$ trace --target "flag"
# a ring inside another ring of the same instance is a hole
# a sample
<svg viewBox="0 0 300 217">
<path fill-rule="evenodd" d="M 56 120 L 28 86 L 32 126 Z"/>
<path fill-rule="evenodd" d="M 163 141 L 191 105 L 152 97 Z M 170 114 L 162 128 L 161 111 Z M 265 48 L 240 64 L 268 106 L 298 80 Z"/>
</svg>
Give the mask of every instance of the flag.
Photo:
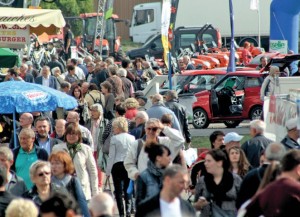
<svg viewBox="0 0 300 217">
<path fill-rule="evenodd" d="M 169 51 L 169 45 L 168 36 L 170 23 L 171 11 L 171 4 L 170 0 L 163 0 L 162 13 L 161 22 L 161 29 L 162 41 L 162 45 L 164 49 L 164 59 L 166 66 L 168 66 L 167 55 L 167 54 Z"/>
<path fill-rule="evenodd" d="M 227 72 L 232 72 L 236 71 L 235 56 L 234 38 L 234 16 L 232 0 L 229 0 L 230 19 L 231 31 L 231 36 L 230 51 L 229 64 L 227 68 Z"/>
<path fill-rule="evenodd" d="M 253 10 L 257 10 L 258 12 L 259 8 L 259 0 L 251 0 L 250 3 L 250 9 Z"/>
</svg>

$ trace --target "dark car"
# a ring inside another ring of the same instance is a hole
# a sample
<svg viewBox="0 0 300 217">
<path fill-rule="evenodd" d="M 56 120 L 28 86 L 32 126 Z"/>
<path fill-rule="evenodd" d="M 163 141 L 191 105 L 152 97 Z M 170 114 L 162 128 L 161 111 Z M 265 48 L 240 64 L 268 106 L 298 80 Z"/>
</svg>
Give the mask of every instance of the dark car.
<svg viewBox="0 0 300 217">
<path fill-rule="evenodd" d="M 223 78 L 213 87 L 195 94 L 197 101 L 193 103 L 192 107 L 193 109 L 193 123 L 194 127 L 199 129 L 203 128 L 207 128 L 210 123 L 215 122 L 223 122 L 228 127 L 237 127 L 241 121 L 249 119 L 251 120 L 260 118 L 262 113 L 262 107 L 263 103 L 260 99 L 260 89 L 263 82 L 263 75 L 258 71 L 238 71 L 229 73 Z"/>
<path fill-rule="evenodd" d="M 188 48 L 197 41 L 197 38 L 202 41 L 205 41 L 207 47 L 213 47 L 216 42 L 220 41 L 220 35 L 218 30 L 214 28 L 210 25 L 208 26 L 206 25 L 202 27 L 178 27 L 174 32 L 174 41 L 172 49 L 174 52 L 178 52 L 182 49 Z M 131 59 L 134 59 L 138 57 L 145 58 L 145 55 L 148 55 L 149 57 L 153 57 L 157 59 L 162 59 L 164 50 L 162 45 L 161 34 L 157 34 L 152 36 L 151 36 L 141 48 L 134 49 L 127 52 L 127 56 Z M 202 29 L 205 32 L 201 33 Z"/>
</svg>

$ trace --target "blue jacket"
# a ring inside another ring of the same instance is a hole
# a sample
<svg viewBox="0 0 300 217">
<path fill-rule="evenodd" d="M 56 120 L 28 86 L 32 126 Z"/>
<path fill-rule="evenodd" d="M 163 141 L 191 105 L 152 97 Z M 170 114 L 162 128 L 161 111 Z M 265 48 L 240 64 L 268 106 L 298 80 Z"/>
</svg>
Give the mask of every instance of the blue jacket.
<svg viewBox="0 0 300 217">
<path fill-rule="evenodd" d="M 57 81 L 56 77 L 52 76 L 50 76 L 49 79 L 49 87 L 54 88 L 52 89 L 57 89 Z M 35 79 L 35 83 L 38 84 L 43 85 L 43 76 L 40 76 Z"/>
</svg>

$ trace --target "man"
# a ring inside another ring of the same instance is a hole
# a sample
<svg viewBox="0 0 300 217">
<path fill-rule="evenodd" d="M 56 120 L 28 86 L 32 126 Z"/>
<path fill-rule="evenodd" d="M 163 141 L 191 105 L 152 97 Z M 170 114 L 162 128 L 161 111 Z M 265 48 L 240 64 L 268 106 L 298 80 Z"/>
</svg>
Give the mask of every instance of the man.
<svg viewBox="0 0 300 217">
<path fill-rule="evenodd" d="M 281 168 L 282 172 L 276 180 L 266 186 L 256 197 L 252 199 L 251 203 L 247 207 L 247 216 L 298 216 L 300 211 L 300 182 L 299 184 L 300 176 L 300 150 L 290 150 L 283 158 L 281 162 Z"/>
<path fill-rule="evenodd" d="M 266 126 L 264 122 L 261 120 L 254 120 L 250 122 L 250 134 L 252 138 L 244 143 L 241 147 L 245 153 L 248 160 L 252 167 L 256 168 L 260 166 L 259 160 L 261 153 L 272 141 L 264 136 L 263 134 L 265 130 Z"/>
<path fill-rule="evenodd" d="M 83 82 L 81 86 L 81 90 L 82 90 L 83 97 L 85 97 L 88 92 L 90 84 L 91 83 L 85 82 Z"/>
<path fill-rule="evenodd" d="M 28 68 L 27 64 L 23 63 L 24 64 L 21 64 L 19 71 L 20 71 L 19 75 L 25 82 L 34 83 L 34 79 L 33 75 L 28 73 L 27 70 L 28 72 Z"/>
<path fill-rule="evenodd" d="M 113 88 L 112 89 L 112 93 L 113 93 L 115 97 L 120 96 L 124 96 L 123 87 L 123 83 L 120 77 L 117 76 L 118 65 L 113 64 L 108 67 L 109 78 L 107 78 L 107 81 L 110 82 Z"/>
<path fill-rule="evenodd" d="M 49 119 L 46 117 L 38 117 L 35 121 L 35 129 L 37 130 L 37 134 L 35 142 L 39 147 L 45 149 L 47 152 L 49 156 L 52 151 L 53 147 L 53 146 L 57 144 L 64 142 L 60 140 L 55 138 L 52 138 L 49 136 L 50 128 L 51 125 Z"/>
<path fill-rule="evenodd" d="M 40 207 L 40 216 L 43 217 L 81 217 L 80 213 L 80 209 L 78 205 L 75 200 L 68 195 L 56 192 L 50 196 L 47 200 L 43 201 L 41 206 Z"/>
<path fill-rule="evenodd" d="M 33 185 L 31 180 L 29 171 L 30 167 L 37 159 L 46 161 L 48 160 L 48 156 L 47 151 L 39 147 L 34 144 L 35 138 L 35 134 L 33 130 L 28 128 L 26 129 L 22 129 L 19 135 L 20 147 L 17 148 L 13 150 L 14 157 L 14 161 L 12 166 L 12 170 L 16 172 L 16 175 L 22 177 L 26 185 L 27 189 L 31 189 L 32 185 Z"/>
<path fill-rule="evenodd" d="M 71 28 L 70 24 L 67 23 L 65 26 L 64 31 L 65 35 L 64 36 L 64 48 L 65 56 L 65 60 L 69 60 L 67 59 L 71 58 L 71 48 L 72 42 L 74 38 L 72 31 L 71 33 Z"/>
<path fill-rule="evenodd" d="M 171 160 L 173 161 L 178 154 L 181 149 L 184 142 L 185 141 L 181 133 L 178 133 L 178 130 L 165 126 L 161 123 L 159 119 L 154 118 L 150 118 L 145 125 L 145 129 L 146 133 L 145 140 L 137 140 L 132 143 L 127 153 L 124 163 L 125 169 L 127 170 L 129 178 L 133 180 L 136 180 L 140 173 L 144 171 L 147 167 L 148 155 L 145 151 L 145 147 L 147 144 L 154 143 L 164 144 L 166 146 L 171 150 Z M 165 136 L 160 136 L 161 131 Z"/>
<path fill-rule="evenodd" d="M 236 146 L 240 147 L 241 146 L 240 142 L 243 138 L 244 137 L 234 132 L 230 132 L 226 134 L 224 138 L 224 142 L 225 148 L 227 151 L 232 147 Z"/>
<path fill-rule="evenodd" d="M 58 85 L 57 86 L 57 81 L 56 77 L 55 77 L 50 74 L 50 68 L 47 66 L 43 66 L 41 74 L 43 75 L 37 77 L 35 81 L 35 83 L 45 86 L 55 89 L 57 89 Z"/>
<path fill-rule="evenodd" d="M 288 120 L 287 120 L 286 124 L 287 134 L 286 136 L 281 142 L 285 147 L 287 150 L 290 149 L 299 149 L 300 147 L 300 146 L 297 141 L 299 137 L 299 131 L 297 128 L 297 118 L 293 118 Z"/>
<path fill-rule="evenodd" d="M 50 55 L 51 59 L 51 61 L 46 65 L 50 68 L 51 72 L 53 68 L 58 67 L 59 67 L 61 74 L 63 74 L 65 70 L 64 71 L 64 67 L 62 63 L 58 61 L 58 57 L 57 54 L 52 54 Z"/>
<path fill-rule="evenodd" d="M 181 199 L 180 195 L 185 188 L 189 181 L 188 172 L 186 169 L 179 165 L 173 165 L 168 167 L 167 167 L 164 173 L 163 178 L 163 185 L 162 189 L 160 193 L 140 204 L 137 208 L 136 217 L 151 217 L 153 216 L 157 217 L 164 216 L 173 216 L 192 217 L 197 215 L 190 203 L 185 200 Z"/>
<path fill-rule="evenodd" d="M 112 197 L 107 193 L 99 193 L 99 194 L 93 197 L 88 204 L 91 216 L 92 217 L 112 217 L 114 214 L 114 209 L 115 203 Z"/>
<path fill-rule="evenodd" d="M 80 129 L 82 134 L 83 143 L 86 144 L 91 147 L 92 150 L 94 150 L 94 145 L 92 136 L 90 131 L 85 127 L 79 124 L 79 122 L 80 118 L 78 113 L 74 111 L 69 111 L 66 119 L 68 123 L 74 123 L 79 126 Z"/>
<path fill-rule="evenodd" d="M 27 61 L 26 63 L 28 67 L 27 73 L 31 74 L 31 76 L 32 74 L 35 80 L 36 76 L 37 78 L 39 73 L 34 67 L 33 69 L 33 65 L 32 61 Z"/>
<path fill-rule="evenodd" d="M 7 192 L 5 187 L 7 182 L 8 177 L 7 176 L 7 172 L 5 167 L 1 166 L 0 167 L 0 216 L 5 216 L 5 211 L 8 206 L 13 199 L 15 199 L 15 196 L 8 192 Z"/>
<path fill-rule="evenodd" d="M 109 77 L 108 72 L 107 63 L 103 61 L 100 61 L 102 62 L 96 64 L 95 70 L 95 74 L 97 82 L 97 84 L 100 88 L 101 83 L 102 83 Z"/>
<path fill-rule="evenodd" d="M 125 69 L 121 68 L 119 70 L 118 68 L 117 74 L 121 79 L 122 81 L 124 94 L 124 98 L 126 99 L 132 96 L 134 91 L 134 89 L 131 81 L 127 78 L 126 79 L 127 73 L 127 71 Z"/>
<path fill-rule="evenodd" d="M 86 80 L 89 84 L 95 77 L 95 73 L 94 75 L 95 71 L 95 64 L 92 62 L 91 62 L 87 64 L 87 69 L 88 71 L 86 76 Z"/>
<path fill-rule="evenodd" d="M 88 71 L 87 67 L 83 64 L 83 59 L 81 58 L 77 58 L 77 66 L 81 69 L 82 69 L 83 72 L 86 77 L 88 73 Z"/>
<path fill-rule="evenodd" d="M 66 120 L 62 119 L 56 119 L 55 122 L 55 130 L 50 136 L 51 138 L 55 138 L 59 140 L 64 141 L 64 137 L 66 126 L 66 122 L 67 124 Z"/>
<path fill-rule="evenodd" d="M 143 138 L 143 137 L 145 134 L 145 124 L 149 119 L 148 114 L 144 111 L 138 111 L 135 117 L 135 123 L 136 127 L 130 131 L 131 136 L 132 135 L 137 139 Z"/>
<path fill-rule="evenodd" d="M 150 63 L 146 61 L 142 61 L 142 66 L 144 70 L 143 77 L 147 82 L 151 80 L 156 76 L 156 72 L 152 69 Z"/>
<path fill-rule="evenodd" d="M 269 165 L 273 162 L 277 162 L 279 163 L 282 159 L 286 152 L 286 151 L 283 145 L 279 143 L 273 143 L 269 144 L 265 151 L 265 156 L 266 160 L 264 161 L 262 166 L 255 169 L 249 171 L 244 178 L 237 196 L 236 204 L 237 208 L 240 208 L 243 203 L 252 198 L 257 191 L 258 188 L 264 176 L 264 174 L 268 166 Z"/>
<path fill-rule="evenodd" d="M 93 58 L 92 57 L 88 55 L 89 56 L 85 56 L 83 61 L 86 66 L 89 65 L 87 64 L 93 62 Z"/>
<path fill-rule="evenodd" d="M 81 82 L 85 81 L 85 75 L 82 69 L 77 66 L 78 62 L 76 59 L 72 58 L 68 63 L 68 66 L 73 66 L 75 70 L 75 74 Z"/>
<path fill-rule="evenodd" d="M 0 147 L 0 165 L 6 168 L 7 174 L 7 182 L 5 187 L 7 191 L 16 196 L 22 196 L 23 193 L 27 191 L 27 189 L 24 180 L 20 177 L 15 174 L 15 172 L 11 171 L 11 165 L 12 167 L 14 161 L 13 156 L 13 152 L 7 147 L 4 146 Z"/>
<path fill-rule="evenodd" d="M 185 70 L 195 70 L 195 68 L 191 61 L 190 62 L 190 57 L 188 55 L 184 55 L 182 61 L 183 59 L 183 62 L 186 66 Z"/>
<path fill-rule="evenodd" d="M 268 61 L 267 57 L 266 56 L 262 56 L 260 59 L 260 65 L 257 66 L 256 69 L 259 70 L 263 68 L 267 65 Z"/>
<path fill-rule="evenodd" d="M 65 92 L 63 93 L 69 94 L 71 88 L 71 84 L 69 82 L 65 81 L 61 83 L 61 86 L 60 91 Z"/>
<path fill-rule="evenodd" d="M 135 84 L 135 79 L 136 79 L 134 74 L 130 71 L 132 65 L 130 60 L 128 59 L 126 59 L 124 58 L 121 63 L 122 68 L 124 68 L 127 72 L 127 77 L 133 84 L 134 86 Z"/>
<path fill-rule="evenodd" d="M 19 75 L 15 69 L 11 68 L 12 69 L 8 69 L 6 79 L 5 77 L 5 81 L 24 81 Z"/>
<path fill-rule="evenodd" d="M 135 97 L 139 104 L 139 106 L 138 110 L 141 111 L 146 111 L 147 109 L 146 110 L 145 106 L 147 103 L 147 99 L 148 101 L 147 97 L 146 97 L 143 95 L 138 95 L 134 94 L 136 95 Z"/>
<path fill-rule="evenodd" d="M 34 119 L 32 114 L 30 113 L 22 113 L 19 119 L 20 128 L 19 126 L 16 130 L 16 135 L 18 136 L 21 130 L 27 128 L 31 130 Z M 14 135 L 12 132 L 10 143 L 9 145 L 10 149 L 14 149 L 15 148 L 14 139 Z M 18 147 L 20 146 L 18 138 L 17 137 L 16 143 L 16 147 Z"/>
<path fill-rule="evenodd" d="M 181 128 L 181 132 L 182 132 L 186 140 L 186 142 L 189 146 L 191 142 L 191 135 L 189 129 L 188 121 L 187 116 L 186 107 L 178 103 L 178 96 L 176 91 L 174 90 L 170 90 L 166 93 L 165 98 L 166 102 L 165 103 L 166 107 L 173 111 L 179 122 Z"/>
<path fill-rule="evenodd" d="M 166 107 L 163 102 L 163 96 L 159 94 L 155 94 L 152 98 L 152 106 L 146 111 L 149 117 L 150 118 L 154 118 L 161 119 L 161 117 L 165 114 L 172 114 L 173 120 L 173 125 L 172 127 L 180 131 L 181 131 L 181 128 L 178 120 L 173 111 Z"/>
</svg>

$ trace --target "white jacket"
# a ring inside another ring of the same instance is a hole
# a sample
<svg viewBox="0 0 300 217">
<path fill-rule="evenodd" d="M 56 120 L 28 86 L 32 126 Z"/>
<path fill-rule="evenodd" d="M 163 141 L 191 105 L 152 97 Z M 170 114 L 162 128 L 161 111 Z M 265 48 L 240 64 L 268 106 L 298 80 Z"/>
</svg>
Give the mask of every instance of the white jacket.
<svg viewBox="0 0 300 217">
<path fill-rule="evenodd" d="M 97 195 L 98 193 L 98 173 L 94 157 L 93 156 L 92 150 L 88 145 L 82 144 L 81 145 L 82 149 L 76 154 L 73 160 L 73 163 L 75 168 L 76 174 L 81 184 L 83 192 L 84 192 L 86 199 L 86 200 L 90 200 L 92 196 Z M 66 143 L 60 143 L 62 144 L 58 144 L 53 147 L 53 152 L 58 151 L 65 151 L 69 152 Z"/>
<path fill-rule="evenodd" d="M 149 159 L 147 154 L 144 150 L 143 146 L 139 155 L 139 156 L 138 160 L 137 157 L 138 140 L 137 140 L 132 143 L 132 144 L 128 152 L 124 161 L 124 165 L 130 179 L 135 180 L 135 177 L 134 177 L 136 173 L 140 173 L 146 169 L 147 167 L 147 163 Z M 182 133 L 175 129 L 166 126 L 163 130 L 162 132 L 167 136 L 163 137 L 158 137 L 158 139 L 159 143 L 164 145 L 168 147 L 169 148 L 171 152 L 171 157 L 173 161 L 177 155 L 182 147 L 182 145 L 185 141 L 185 140 L 182 135 Z"/>
</svg>

